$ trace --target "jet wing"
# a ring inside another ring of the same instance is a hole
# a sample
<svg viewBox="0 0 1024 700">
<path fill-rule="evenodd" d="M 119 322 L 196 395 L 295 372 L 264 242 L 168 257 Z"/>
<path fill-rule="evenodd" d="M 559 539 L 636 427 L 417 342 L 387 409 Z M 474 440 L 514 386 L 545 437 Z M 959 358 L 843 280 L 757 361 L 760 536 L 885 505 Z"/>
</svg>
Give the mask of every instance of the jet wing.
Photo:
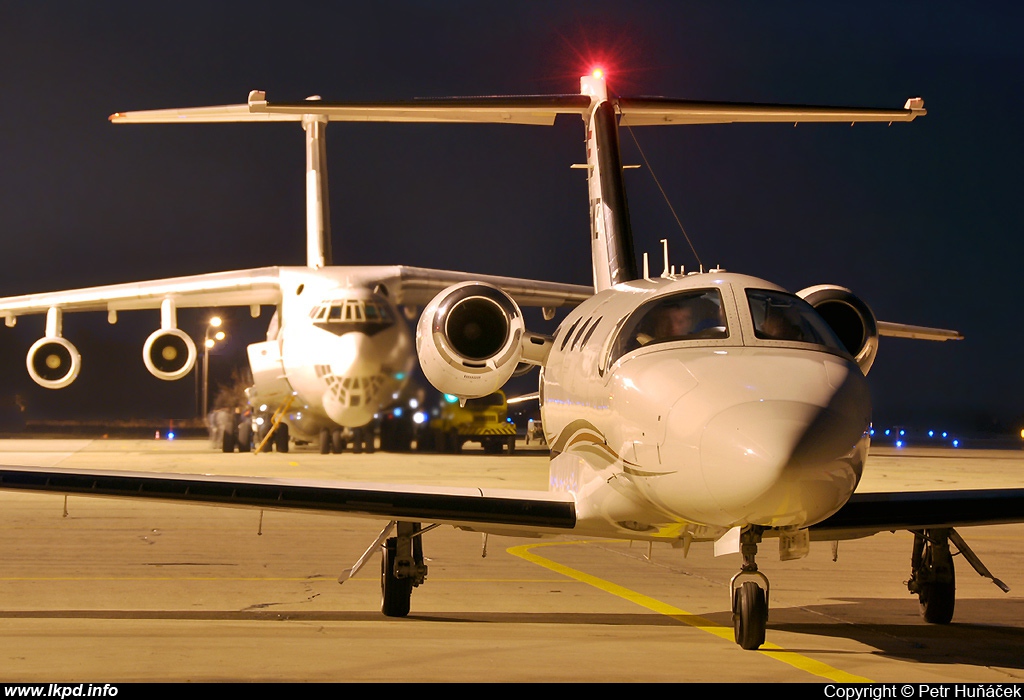
<svg viewBox="0 0 1024 700">
<path fill-rule="evenodd" d="M 177 307 L 277 305 L 281 298 L 277 267 L 262 268 L 205 274 L 132 283 L 117 284 L 63 291 L 30 294 L 0 298 L 0 315 L 11 326 L 19 315 L 43 313 L 54 307 L 67 311 L 115 311 L 160 308 L 164 299 L 171 299 Z"/>
<path fill-rule="evenodd" d="M 834 515 L 811 528 L 812 538 L 820 540 L 832 540 L 862 537 L 885 531 L 1003 524 L 1024 522 L 1024 489 L 993 489 L 987 490 L 953 491 L 887 492 L 856 494 Z"/>
<path fill-rule="evenodd" d="M 448 524 L 456 526 L 500 526 L 523 530 L 524 534 L 545 531 L 571 530 L 576 522 L 575 500 L 569 494 L 516 490 L 413 486 L 349 482 L 325 482 L 305 480 L 235 477 L 30 467 L 0 466 L 0 489 L 7 490 L 174 501 L 229 506 L 344 513 L 356 516 Z"/>
<path fill-rule="evenodd" d="M 939 341 L 954 340 L 962 340 L 964 336 L 960 332 L 953 330 L 941 329 L 889 322 L 877 321 L 877 328 L 881 336 Z"/>
<path fill-rule="evenodd" d="M 440 270 L 406 266 L 364 267 L 362 274 L 371 285 L 375 283 L 384 284 L 397 303 L 403 305 L 424 306 L 439 293 L 451 285 L 466 281 L 477 281 L 491 284 L 505 291 L 521 306 L 550 307 L 575 306 L 594 295 L 594 287 L 490 275 L 482 275 L 464 272 Z"/>
<path fill-rule="evenodd" d="M 53 307 L 69 312 L 159 309 L 164 299 L 171 299 L 177 308 L 224 306 L 278 305 L 281 300 L 280 267 L 268 267 L 92 287 L 74 290 L 38 293 L 0 298 L 0 314 L 10 326 L 18 316 L 43 313 Z M 522 305 L 550 307 L 573 306 L 592 296 L 592 287 L 532 280 L 403 266 L 353 266 L 324 269 L 325 273 L 370 286 L 384 284 L 399 304 L 420 306 L 426 304 L 439 292 L 453 284 L 469 280 L 488 282 L 505 290 Z M 284 268 L 313 273 L 309 268 Z"/>
</svg>

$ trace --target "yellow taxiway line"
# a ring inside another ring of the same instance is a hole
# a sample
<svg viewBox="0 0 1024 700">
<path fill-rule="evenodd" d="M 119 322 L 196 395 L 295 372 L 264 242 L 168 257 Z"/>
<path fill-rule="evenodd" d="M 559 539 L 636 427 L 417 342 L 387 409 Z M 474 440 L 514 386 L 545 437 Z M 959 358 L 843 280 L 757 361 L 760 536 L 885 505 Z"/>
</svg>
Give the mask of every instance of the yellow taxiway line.
<svg viewBox="0 0 1024 700">
<path fill-rule="evenodd" d="M 587 544 L 586 540 L 527 544 L 508 548 L 508 553 L 636 604 L 640 606 L 734 643 L 733 630 L 640 593 L 560 564 L 535 554 L 531 550 L 541 547 Z M 872 683 L 870 679 L 851 674 L 770 643 L 765 643 L 757 652 L 798 669 L 837 683 Z"/>
</svg>

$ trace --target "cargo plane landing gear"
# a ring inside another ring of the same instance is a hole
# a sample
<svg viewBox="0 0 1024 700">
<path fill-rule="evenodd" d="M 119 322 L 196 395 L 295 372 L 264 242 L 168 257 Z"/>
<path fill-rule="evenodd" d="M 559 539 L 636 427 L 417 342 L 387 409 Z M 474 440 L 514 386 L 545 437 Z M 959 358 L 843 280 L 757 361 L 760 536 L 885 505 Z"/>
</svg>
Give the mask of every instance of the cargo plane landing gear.
<svg viewBox="0 0 1024 700">
<path fill-rule="evenodd" d="M 758 527 L 749 527 L 742 532 L 740 537 L 741 553 L 743 560 L 741 571 L 732 578 L 730 584 L 735 642 L 745 650 L 756 650 L 764 643 L 768 613 L 768 593 L 770 586 L 767 577 L 759 571 L 755 560 L 758 544 L 761 540 L 762 530 Z M 758 582 L 763 582 L 763 588 Z"/>
</svg>

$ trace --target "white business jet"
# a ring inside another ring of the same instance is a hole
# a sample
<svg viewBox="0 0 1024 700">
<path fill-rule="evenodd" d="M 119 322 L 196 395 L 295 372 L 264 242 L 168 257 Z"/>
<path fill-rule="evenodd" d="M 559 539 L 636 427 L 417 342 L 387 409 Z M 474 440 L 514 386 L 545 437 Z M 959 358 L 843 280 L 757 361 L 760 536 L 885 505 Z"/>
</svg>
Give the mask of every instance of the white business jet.
<svg viewBox="0 0 1024 700">
<path fill-rule="evenodd" d="M 276 307 L 265 340 L 247 347 L 254 383 L 249 392 L 250 402 L 280 412 L 284 419 L 273 438 L 278 450 L 287 450 L 290 436 L 319 441 L 322 453 L 343 451 L 350 429 L 356 449 L 373 448 L 373 430 L 366 427 L 408 381 L 415 364 L 412 334 L 402 315 L 426 304 L 437 292 L 457 282 L 481 276 L 405 266 L 332 266 L 328 199 L 325 130 L 329 119 L 344 121 L 361 118 L 362 114 L 255 114 L 247 104 L 198 108 L 117 113 L 109 117 L 113 123 L 171 123 L 300 121 L 306 133 L 307 267 L 271 267 L 0 298 L 0 314 L 10 327 L 23 315 L 46 313 L 45 333 L 29 350 L 26 363 L 31 378 L 42 387 L 57 389 L 70 385 L 79 374 L 82 359 L 74 344 L 62 334 L 62 315 L 67 312 L 106 311 L 112 324 L 121 310 L 160 309 L 160 327 L 145 340 L 142 355 L 146 368 L 162 380 L 177 380 L 191 373 L 197 357 L 194 341 L 178 327 L 176 310 L 187 307 L 249 306 L 255 318 L 264 306 Z M 489 280 L 525 305 L 545 307 L 545 316 L 552 319 L 555 307 L 577 303 L 593 294 L 588 287 L 493 276 Z M 239 440 L 235 429 L 223 430 L 223 451 L 249 447 L 246 439 Z M 307 112 L 315 109 L 318 102 L 307 102 Z"/>
<path fill-rule="evenodd" d="M 756 550 L 765 537 L 777 538 L 783 560 L 806 555 L 812 539 L 838 540 L 903 528 L 915 534 L 909 590 L 918 595 L 926 621 L 950 622 L 956 597 L 950 541 L 978 572 L 1002 587 L 965 544 L 954 526 L 1024 521 L 1024 488 L 993 491 L 855 494 L 867 454 L 870 401 L 865 379 L 883 335 L 943 340 L 960 338 L 957 332 L 878 322 L 867 305 L 849 290 L 826 284 L 792 294 L 767 280 L 718 270 L 686 274 L 665 262 L 660 276 L 637 270 L 626 211 L 617 126 L 743 122 L 862 121 L 912 121 L 925 113 L 921 99 L 910 99 L 902 110 L 702 103 L 660 98 L 611 98 L 600 74 L 581 78 L 581 95 L 427 100 L 372 107 L 410 120 L 546 123 L 563 113 L 581 116 L 585 124 L 595 294 L 571 311 L 552 336 L 527 333 L 515 299 L 495 286 L 478 281 L 461 282 L 437 294 L 421 315 L 415 341 L 425 376 L 440 390 L 466 399 L 486 395 L 505 382 L 519 363 L 539 364 L 542 422 L 551 451 L 549 492 L 301 482 L 94 472 L 9 467 L 0 469 L 0 488 L 187 500 L 249 506 L 334 511 L 391 520 L 342 581 L 382 548 L 382 612 L 390 617 L 409 614 L 412 588 L 426 582 L 422 536 L 438 524 L 487 533 L 612 537 L 687 546 L 694 541 L 714 541 L 716 553 L 740 552 L 743 565 L 730 584 L 736 643 L 749 650 L 763 645 L 768 615 L 768 579 L 757 569 Z M 272 103 L 254 92 L 248 107 L 258 114 L 300 114 L 307 105 Z M 353 105 L 318 104 L 321 114 L 352 114 Z"/>
</svg>

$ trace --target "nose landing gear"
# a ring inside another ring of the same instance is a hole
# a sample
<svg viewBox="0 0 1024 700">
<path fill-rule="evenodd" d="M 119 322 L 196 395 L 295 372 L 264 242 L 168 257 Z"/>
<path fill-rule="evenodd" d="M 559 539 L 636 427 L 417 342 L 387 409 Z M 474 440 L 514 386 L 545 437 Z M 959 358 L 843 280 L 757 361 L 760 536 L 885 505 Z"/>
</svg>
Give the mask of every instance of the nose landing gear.
<svg viewBox="0 0 1024 700">
<path fill-rule="evenodd" d="M 757 527 L 750 527 L 741 532 L 740 541 L 743 561 L 740 572 L 733 577 L 730 583 L 735 641 L 744 649 L 756 650 L 764 643 L 768 613 L 768 593 L 770 585 L 766 576 L 758 571 L 755 559 L 758 544 L 761 540 L 762 530 Z"/>
</svg>

